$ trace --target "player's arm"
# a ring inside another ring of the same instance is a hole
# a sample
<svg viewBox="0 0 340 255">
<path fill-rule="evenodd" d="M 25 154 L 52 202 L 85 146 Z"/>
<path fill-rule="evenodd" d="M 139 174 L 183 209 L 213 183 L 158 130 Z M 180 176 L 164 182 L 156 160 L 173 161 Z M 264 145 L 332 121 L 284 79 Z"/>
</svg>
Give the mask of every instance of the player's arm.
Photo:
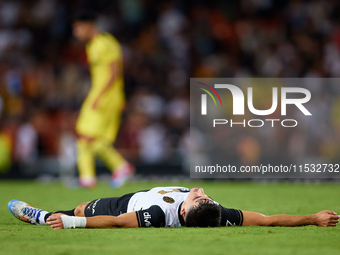
<svg viewBox="0 0 340 255">
<path fill-rule="evenodd" d="M 99 216 L 85 218 L 87 219 L 86 227 L 89 228 L 133 228 L 138 227 L 138 225 L 137 218 L 135 212 L 129 212 L 131 213 L 127 213 L 117 216 L 118 217 L 112 216 Z"/>
<path fill-rule="evenodd" d="M 57 213 L 50 216 L 47 220 L 47 224 L 51 226 L 51 227 L 55 229 L 74 228 L 80 228 L 84 227 L 89 228 L 131 228 L 138 227 L 137 217 L 135 211 L 130 213 L 126 213 L 118 216 L 105 216 L 83 217 L 79 217 L 69 216 Z"/>
<path fill-rule="evenodd" d="M 147 227 L 161 227 L 165 225 L 165 215 L 163 211 L 159 206 L 154 205 L 147 209 L 141 210 L 135 212 L 125 213 L 118 216 L 107 216 L 81 217 L 69 216 L 59 213 L 53 214 L 48 218 L 46 223 L 55 229 L 74 228 L 124 228 Z"/>
<path fill-rule="evenodd" d="M 326 210 L 315 214 L 309 215 L 296 216 L 290 215 L 279 215 L 267 216 L 260 213 L 247 211 L 242 211 L 243 215 L 243 222 L 242 226 L 247 226 L 251 225 L 256 226 L 291 226 L 314 225 L 324 227 L 331 226 L 335 227 L 339 221 L 339 215 L 332 211 Z"/>
<path fill-rule="evenodd" d="M 108 80 L 103 88 L 98 95 L 92 106 L 93 109 L 96 109 L 101 98 L 111 86 L 113 86 L 115 80 L 121 71 L 120 68 L 121 64 L 121 60 L 117 60 L 119 61 L 112 62 L 108 64 L 109 68 L 110 75 Z"/>
</svg>

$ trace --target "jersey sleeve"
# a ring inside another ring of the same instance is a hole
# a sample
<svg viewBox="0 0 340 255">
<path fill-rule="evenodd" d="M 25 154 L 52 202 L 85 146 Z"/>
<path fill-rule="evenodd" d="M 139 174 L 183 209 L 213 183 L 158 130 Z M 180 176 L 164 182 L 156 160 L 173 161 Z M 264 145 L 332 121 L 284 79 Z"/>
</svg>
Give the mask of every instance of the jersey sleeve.
<svg viewBox="0 0 340 255">
<path fill-rule="evenodd" d="M 119 42 L 108 34 L 104 33 L 99 37 L 92 43 L 87 46 L 87 50 L 88 60 L 91 64 L 99 65 L 97 64 L 107 64 L 118 61 L 122 59 L 122 51 Z"/>
<path fill-rule="evenodd" d="M 99 61 L 100 61 L 103 63 L 110 63 L 115 62 L 121 60 L 122 56 L 121 48 L 118 42 L 118 41 L 112 39 L 112 40 L 107 39 L 109 38 L 104 38 L 101 43 L 100 45 L 99 52 L 100 57 Z"/>
<path fill-rule="evenodd" d="M 163 211 L 159 206 L 155 205 L 154 205 L 149 208 L 144 210 L 142 210 L 136 211 L 136 214 L 139 228 L 140 227 L 152 227 L 150 226 L 157 227 L 163 227 L 165 224 L 165 215 Z"/>
<path fill-rule="evenodd" d="M 243 214 L 241 210 L 231 209 L 226 208 L 220 205 L 221 213 L 221 226 L 234 226 L 234 225 L 238 226 L 242 226 L 243 222 Z"/>
</svg>

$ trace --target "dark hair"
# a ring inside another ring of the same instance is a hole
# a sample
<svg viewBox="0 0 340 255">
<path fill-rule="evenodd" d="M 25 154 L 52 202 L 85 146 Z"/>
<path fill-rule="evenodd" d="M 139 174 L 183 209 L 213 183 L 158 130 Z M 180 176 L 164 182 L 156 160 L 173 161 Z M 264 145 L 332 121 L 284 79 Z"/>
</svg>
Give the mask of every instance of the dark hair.
<svg viewBox="0 0 340 255">
<path fill-rule="evenodd" d="M 201 201 L 199 205 L 193 207 L 188 213 L 186 219 L 186 226 L 189 227 L 216 227 L 220 226 L 221 211 L 219 206 L 210 200 L 206 199 L 205 199 Z"/>
<path fill-rule="evenodd" d="M 97 17 L 96 13 L 90 10 L 79 10 L 74 14 L 73 21 L 74 22 L 80 21 L 85 22 L 95 22 L 97 18 Z"/>
</svg>

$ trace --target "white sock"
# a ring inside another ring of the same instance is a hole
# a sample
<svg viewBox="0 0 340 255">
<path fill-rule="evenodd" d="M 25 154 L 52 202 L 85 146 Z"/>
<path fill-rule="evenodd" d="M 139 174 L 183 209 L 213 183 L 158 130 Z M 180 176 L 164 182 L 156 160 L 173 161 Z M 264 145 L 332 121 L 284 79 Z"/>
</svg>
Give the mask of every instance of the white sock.
<svg viewBox="0 0 340 255">
<path fill-rule="evenodd" d="M 40 225 L 46 225 L 45 218 L 46 214 L 50 213 L 49 212 L 41 210 L 40 213 L 39 218 L 38 216 L 39 224 Z"/>
</svg>

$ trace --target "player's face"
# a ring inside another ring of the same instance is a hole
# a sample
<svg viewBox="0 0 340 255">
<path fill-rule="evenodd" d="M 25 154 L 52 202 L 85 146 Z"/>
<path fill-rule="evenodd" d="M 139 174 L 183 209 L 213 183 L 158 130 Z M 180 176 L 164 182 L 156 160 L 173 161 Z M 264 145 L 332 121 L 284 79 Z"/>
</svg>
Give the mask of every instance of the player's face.
<svg viewBox="0 0 340 255">
<path fill-rule="evenodd" d="M 206 199 L 211 200 L 213 200 L 205 194 L 203 189 L 201 188 L 192 188 L 186 200 L 185 201 L 185 207 L 187 212 L 194 206 L 198 205 L 198 201 Z"/>
<path fill-rule="evenodd" d="M 92 23 L 88 22 L 77 21 L 73 23 L 73 33 L 74 37 L 81 41 L 86 42 L 90 40 L 91 38 L 91 33 L 93 25 Z"/>
</svg>

